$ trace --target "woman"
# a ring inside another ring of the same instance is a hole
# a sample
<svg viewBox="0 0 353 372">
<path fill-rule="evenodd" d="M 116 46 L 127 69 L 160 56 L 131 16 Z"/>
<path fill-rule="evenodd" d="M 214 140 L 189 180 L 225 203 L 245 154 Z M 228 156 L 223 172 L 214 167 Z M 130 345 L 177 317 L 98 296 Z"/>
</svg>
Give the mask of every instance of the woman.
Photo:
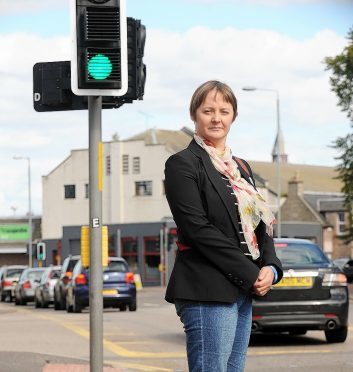
<svg viewBox="0 0 353 372">
<path fill-rule="evenodd" d="M 245 161 L 232 157 L 230 149 L 226 145 L 227 135 L 237 115 L 237 102 L 233 92 L 226 84 L 216 81 L 208 81 L 200 86 L 194 93 L 190 105 L 190 115 L 195 124 L 195 135 L 188 148 L 172 156 L 167 160 L 165 170 L 165 184 L 166 194 L 178 231 L 178 250 L 174 266 L 166 292 L 166 300 L 175 304 L 176 310 L 184 326 L 186 337 L 189 370 L 202 372 L 243 371 L 251 329 L 251 295 L 264 296 L 270 289 L 272 284 L 280 280 L 283 274 L 280 262 L 276 256 L 272 237 L 272 226 L 275 220 L 267 204 L 257 191 L 250 167 Z"/>
</svg>

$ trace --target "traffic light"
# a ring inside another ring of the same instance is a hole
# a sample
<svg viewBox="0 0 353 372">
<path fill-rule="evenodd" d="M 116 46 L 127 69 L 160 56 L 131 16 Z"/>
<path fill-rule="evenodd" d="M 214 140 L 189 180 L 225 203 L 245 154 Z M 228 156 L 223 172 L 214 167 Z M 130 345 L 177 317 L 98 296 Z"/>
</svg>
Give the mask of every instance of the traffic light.
<svg viewBox="0 0 353 372">
<path fill-rule="evenodd" d="M 122 98 L 128 102 L 133 100 L 142 99 L 144 94 L 144 89 L 146 78 L 146 66 L 143 62 L 144 51 L 146 38 L 146 27 L 140 23 L 142 22 L 129 17 L 127 20 L 127 39 L 128 61 L 128 91 Z"/>
<path fill-rule="evenodd" d="M 36 248 L 37 256 L 37 260 L 40 261 L 44 261 L 46 258 L 46 244 L 43 242 L 38 242 Z"/>
<path fill-rule="evenodd" d="M 127 45 L 127 25 L 125 0 L 71 0 L 72 43 L 71 74 L 71 88 L 74 94 L 84 96 L 122 96 L 127 92 L 128 86 Z"/>
</svg>

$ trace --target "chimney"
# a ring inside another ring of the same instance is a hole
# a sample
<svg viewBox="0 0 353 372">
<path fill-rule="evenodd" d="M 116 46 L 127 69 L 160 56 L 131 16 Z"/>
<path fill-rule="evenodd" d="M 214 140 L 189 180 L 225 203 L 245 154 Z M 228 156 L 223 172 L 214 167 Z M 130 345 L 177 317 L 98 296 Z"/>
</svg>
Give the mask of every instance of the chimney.
<svg viewBox="0 0 353 372">
<path fill-rule="evenodd" d="M 303 180 L 302 182 L 299 178 L 299 172 L 300 171 L 296 170 L 294 176 L 289 180 L 288 185 L 288 197 L 293 196 L 302 195 L 303 193 Z"/>
</svg>

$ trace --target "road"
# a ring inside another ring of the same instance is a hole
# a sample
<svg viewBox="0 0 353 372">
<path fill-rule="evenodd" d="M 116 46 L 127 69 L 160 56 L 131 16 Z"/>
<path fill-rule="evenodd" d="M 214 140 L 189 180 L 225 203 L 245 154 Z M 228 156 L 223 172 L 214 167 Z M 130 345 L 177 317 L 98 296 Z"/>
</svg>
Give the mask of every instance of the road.
<svg viewBox="0 0 353 372">
<path fill-rule="evenodd" d="M 123 312 L 108 309 L 104 310 L 104 361 L 106 366 L 114 367 L 121 371 L 173 371 L 178 372 L 187 371 L 187 367 L 182 326 L 172 306 L 163 300 L 164 288 L 145 288 L 138 293 L 138 312 Z M 63 311 L 55 311 L 51 308 L 47 309 L 36 309 L 31 305 L 21 307 L 6 303 L 0 303 L 0 372 L 41 372 L 43 368 L 57 364 L 89 364 L 89 314 L 87 310 L 80 314 L 69 314 Z M 271 335 L 252 337 L 248 353 L 246 372 L 260 371 L 301 371 L 320 372 L 331 371 L 353 372 L 353 304 L 351 301 L 349 336 L 344 344 L 326 344 L 323 332 L 308 332 L 305 336 Z"/>
</svg>

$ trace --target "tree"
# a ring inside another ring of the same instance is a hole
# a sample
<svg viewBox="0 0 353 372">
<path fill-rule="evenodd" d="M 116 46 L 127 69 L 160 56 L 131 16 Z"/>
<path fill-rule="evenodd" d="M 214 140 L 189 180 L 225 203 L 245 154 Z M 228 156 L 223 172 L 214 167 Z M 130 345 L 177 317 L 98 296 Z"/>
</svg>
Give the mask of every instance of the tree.
<svg viewBox="0 0 353 372">
<path fill-rule="evenodd" d="M 351 122 L 351 129 L 353 130 L 353 26 L 349 31 L 347 36 L 348 44 L 344 49 L 342 53 L 334 57 L 325 57 L 326 70 L 330 70 L 332 74 L 330 78 L 331 89 L 335 92 L 338 98 L 338 104 L 347 115 Z M 348 227 L 345 234 L 342 237 L 345 243 L 353 242 L 353 131 L 345 136 L 337 138 L 333 143 L 333 147 L 337 149 L 339 154 L 336 158 L 339 162 L 337 168 L 338 174 L 337 178 L 341 180 L 343 184 L 342 191 L 345 196 L 344 201 L 344 205 L 347 209 L 348 213 Z"/>
</svg>

